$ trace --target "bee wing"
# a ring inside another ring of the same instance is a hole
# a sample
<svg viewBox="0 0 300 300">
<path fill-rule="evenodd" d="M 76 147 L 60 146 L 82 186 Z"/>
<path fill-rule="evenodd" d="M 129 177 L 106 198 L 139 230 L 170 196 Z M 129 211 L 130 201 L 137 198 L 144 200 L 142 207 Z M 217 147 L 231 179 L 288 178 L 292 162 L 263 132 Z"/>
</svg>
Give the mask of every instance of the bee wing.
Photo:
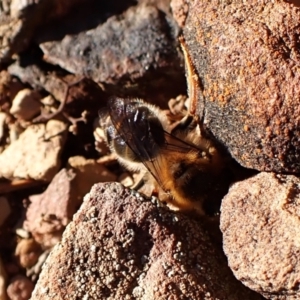
<svg viewBox="0 0 300 300">
<path fill-rule="evenodd" d="M 178 153 L 182 153 L 182 154 L 186 153 L 186 154 L 194 151 L 198 152 L 201 151 L 198 147 L 181 139 L 174 135 L 165 131 L 166 142 L 164 147 L 166 151 L 173 151 Z"/>
<path fill-rule="evenodd" d="M 168 185 L 166 181 L 170 178 L 162 175 L 166 173 L 166 168 L 170 168 L 179 162 L 178 157 L 197 157 L 202 156 L 204 152 L 200 148 L 181 139 L 171 134 L 164 130 L 162 130 L 162 134 L 164 135 L 165 139 L 165 143 L 161 147 L 159 152 L 157 156 L 153 158 L 149 158 L 148 160 L 142 160 L 142 162 L 164 191 L 167 190 L 166 186 Z M 147 151 L 145 148 L 141 151 Z M 177 169 L 173 168 L 173 172 Z M 206 152 L 204 156 L 208 155 Z M 141 150 L 141 149 L 137 149 L 137 151 Z M 171 175 L 172 172 L 169 170 Z"/>
</svg>

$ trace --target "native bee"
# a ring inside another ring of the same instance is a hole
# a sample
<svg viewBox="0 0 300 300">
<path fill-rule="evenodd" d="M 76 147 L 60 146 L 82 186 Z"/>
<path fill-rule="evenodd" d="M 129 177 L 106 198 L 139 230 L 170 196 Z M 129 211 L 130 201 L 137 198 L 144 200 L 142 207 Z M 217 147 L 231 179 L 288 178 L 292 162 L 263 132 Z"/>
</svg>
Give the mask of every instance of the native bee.
<svg viewBox="0 0 300 300">
<path fill-rule="evenodd" d="M 109 101 L 106 112 L 101 115 L 100 125 L 106 133 L 106 139 L 111 151 L 115 153 L 120 163 L 132 171 L 139 171 L 157 194 L 159 199 L 168 203 L 171 207 L 183 210 L 194 210 L 203 215 L 203 203 L 209 198 L 213 191 L 219 190 L 218 180 L 224 166 L 222 156 L 212 141 L 202 134 L 197 117 L 190 112 L 174 125 L 170 123 L 165 113 L 157 107 L 138 99 L 132 99 L 114 98 Z M 190 91 L 195 94 L 196 77 L 189 63 L 188 68 L 188 77 L 192 81 Z M 190 61 L 184 48 L 186 60 Z"/>
</svg>

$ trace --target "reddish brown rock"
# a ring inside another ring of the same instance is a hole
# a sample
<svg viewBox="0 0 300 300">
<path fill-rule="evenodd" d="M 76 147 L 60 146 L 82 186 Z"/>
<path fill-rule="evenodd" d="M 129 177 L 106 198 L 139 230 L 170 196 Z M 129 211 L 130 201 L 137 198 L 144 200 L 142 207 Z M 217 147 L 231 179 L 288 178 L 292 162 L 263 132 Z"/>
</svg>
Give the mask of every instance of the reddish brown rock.
<svg viewBox="0 0 300 300">
<path fill-rule="evenodd" d="M 300 181 L 297 177 L 290 175 L 278 175 L 271 173 L 261 173 L 242 182 L 235 183 L 223 200 L 221 210 L 221 229 L 223 233 L 223 239 L 224 251 L 228 258 L 229 265 L 237 278 L 250 288 L 262 294 L 269 299 L 300 299 L 299 283 L 300 273 L 299 253 L 300 237 Z"/>
<path fill-rule="evenodd" d="M 22 275 L 18 275 L 13 278 L 7 288 L 7 293 L 10 299 L 13 300 L 29 300 L 34 287 L 33 283 L 26 277 Z"/>
<path fill-rule="evenodd" d="M 86 197 L 83 204 L 66 230 L 61 243 L 54 248 L 45 264 L 31 299 L 81 299 L 93 298 L 98 299 L 227 299 L 259 299 L 258 295 L 243 287 L 232 275 L 222 254 L 214 248 L 198 220 L 192 218 L 182 214 L 173 212 L 160 204 L 155 200 L 146 200 L 138 194 L 116 183 L 96 184 Z"/>
<path fill-rule="evenodd" d="M 184 35 L 194 63 L 200 78 L 200 84 L 199 107 L 206 126 L 211 133 L 226 146 L 235 159 L 243 166 L 263 171 L 286 172 L 300 172 L 300 106 L 299 79 L 300 53 L 298 45 L 300 34 L 299 20 L 300 16 L 300 9 L 292 3 L 277 0 L 273 1 L 261 0 L 241 1 L 237 0 L 226 2 L 214 0 L 212 1 L 194 0 L 190 2 L 189 15 L 184 28 Z"/>
<path fill-rule="evenodd" d="M 31 232 L 35 240 L 46 248 L 50 248 L 56 244 L 61 238 L 62 233 L 80 204 L 72 188 L 72 181 L 74 180 L 75 174 L 70 170 L 62 169 L 53 179 L 47 189 L 43 194 L 30 196 L 29 199 L 31 203 L 26 214 L 26 219 L 24 223 L 24 228 L 30 232 Z"/>
<path fill-rule="evenodd" d="M 188 5 L 188 0 L 171 0 L 170 6 L 171 6 L 174 18 L 179 26 L 182 27 L 184 26 L 188 13 L 189 3 Z"/>
<path fill-rule="evenodd" d="M 114 173 L 110 172 L 103 164 L 97 163 L 97 161 L 93 159 L 87 159 L 81 156 L 75 156 L 69 158 L 68 163 L 68 167 L 72 168 L 72 169 L 76 175 L 74 179 L 73 188 L 75 189 L 74 194 L 77 198 L 80 203 L 81 199 L 89 192 L 91 187 L 96 183 L 101 182 L 105 182 L 114 181 L 118 178 Z"/>
</svg>

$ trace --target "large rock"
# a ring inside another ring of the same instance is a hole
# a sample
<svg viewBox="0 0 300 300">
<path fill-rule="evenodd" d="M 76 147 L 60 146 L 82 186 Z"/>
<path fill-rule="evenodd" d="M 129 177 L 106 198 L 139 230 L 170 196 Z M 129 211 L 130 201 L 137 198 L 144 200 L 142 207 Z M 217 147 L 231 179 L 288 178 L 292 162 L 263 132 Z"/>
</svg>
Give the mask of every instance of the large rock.
<svg viewBox="0 0 300 300">
<path fill-rule="evenodd" d="M 269 299 L 300 299 L 300 290 L 299 286 L 300 274 L 299 249 L 300 241 L 300 179 L 291 175 L 277 175 L 273 173 L 262 173 L 242 182 L 235 183 L 223 200 L 221 210 L 221 229 L 223 233 L 223 239 L 224 251 L 228 258 L 229 265 L 237 278 L 250 288 L 262 294 Z"/>
<path fill-rule="evenodd" d="M 184 83 L 182 57 L 176 47 L 178 48 L 178 27 L 170 15 L 166 15 L 160 8 L 159 1 L 155 1 L 151 4 L 144 1 L 136 6 L 131 6 L 121 14 L 112 16 L 104 21 L 95 19 L 98 25 L 86 30 L 82 29 L 75 34 L 69 31 L 67 24 L 52 24 L 47 31 L 42 32 L 37 39 L 44 54 L 44 58 L 49 62 L 60 66 L 69 72 L 83 75 L 107 86 L 113 88 L 113 92 L 116 93 L 116 89 L 126 85 L 133 89 L 134 85 L 143 83 L 151 94 L 151 88 L 164 85 L 164 90 L 171 89 L 178 92 L 182 90 Z M 59 32 L 59 37 L 54 37 Z"/>
<path fill-rule="evenodd" d="M 229 269 L 225 258 L 214 246 L 203 229 L 199 220 L 169 210 L 154 199 L 146 200 L 136 193 L 116 183 L 96 184 L 87 196 L 81 208 L 76 214 L 64 233 L 62 242 L 54 248 L 45 264 L 31 299 L 89 299 L 207 299 L 259 299 L 258 295 L 248 290 L 235 279 Z"/>
<path fill-rule="evenodd" d="M 300 32 L 299 26 L 300 12 L 299 7 L 289 1 L 261 1 L 257 0 L 245 1 L 216 1 L 192 0 L 189 4 L 189 14 L 184 27 L 184 35 L 194 63 L 200 78 L 200 90 L 199 105 L 204 122 L 210 132 L 225 145 L 236 160 L 243 166 L 263 171 L 286 172 L 300 172 L 300 108 L 299 104 L 300 54 L 298 43 Z"/>
</svg>

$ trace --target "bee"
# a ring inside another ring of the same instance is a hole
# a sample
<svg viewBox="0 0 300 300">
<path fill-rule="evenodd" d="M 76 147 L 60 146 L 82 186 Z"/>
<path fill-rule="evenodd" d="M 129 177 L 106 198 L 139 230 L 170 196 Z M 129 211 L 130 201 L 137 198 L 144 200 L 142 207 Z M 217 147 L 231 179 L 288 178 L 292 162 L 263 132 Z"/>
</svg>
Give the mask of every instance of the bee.
<svg viewBox="0 0 300 300">
<path fill-rule="evenodd" d="M 198 119 L 195 115 L 195 105 L 191 104 L 189 111 L 182 119 L 174 124 L 170 123 L 165 112 L 155 106 L 138 99 L 113 98 L 109 101 L 106 112 L 100 118 L 100 125 L 105 131 L 107 143 L 111 151 L 115 153 L 120 163 L 131 171 L 142 173 L 144 181 L 156 192 L 160 200 L 167 203 L 171 208 L 181 210 L 194 210 L 200 214 L 204 214 L 204 203 L 212 195 L 212 191 L 219 191 L 218 181 L 224 166 L 222 156 L 212 141 L 203 135 Z M 187 64 L 187 76 L 190 83 L 189 91 L 192 96 L 191 100 L 195 101 L 197 86 L 197 78 L 191 66 L 190 60 L 185 47 L 183 46 L 184 53 Z"/>
</svg>

